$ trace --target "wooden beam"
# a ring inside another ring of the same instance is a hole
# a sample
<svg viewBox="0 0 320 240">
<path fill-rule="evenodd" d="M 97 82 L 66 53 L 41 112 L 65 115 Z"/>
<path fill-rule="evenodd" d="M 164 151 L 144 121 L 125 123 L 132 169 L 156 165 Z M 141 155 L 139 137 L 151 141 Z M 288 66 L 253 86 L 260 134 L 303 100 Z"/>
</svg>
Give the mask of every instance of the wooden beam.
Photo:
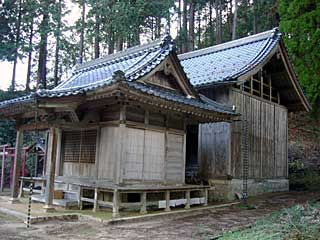
<svg viewBox="0 0 320 240">
<path fill-rule="evenodd" d="M 94 202 L 93 211 L 94 212 L 100 211 L 99 210 L 98 195 L 99 193 L 98 188 L 95 188 L 94 191 L 94 199 L 93 204 Z"/>
<path fill-rule="evenodd" d="M 18 130 L 16 134 L 16 144 L 15 148 L 16 148 L 15 152 L 14 161 L 14 166 L 13 173 L 11 198 L 9 202 L 14 203 L 18 202 L 19 190 L 19 179 L 21 171 L 22 157 L 23 136 L 23 132 Z"/>
<path fill-rule="evenodd" d="M 18 127 L 19 130 L 22 131 L 30 131 L 41 130 L 45 130 L 50 128 L 50 124 L 47 122 L 38 122 L 40 123 L 35 123 L 25 124 Z"/>
<path fill-rule="evenodd" d="M 140 213 L 142 214 L 146 214 L 147 212 L 147 193 L 145 192 L 143 192 L 140 194 L 141 198 L 141 204 Z"/>
<path fill-rule="evenodd" d="M 55 175 L 58 176 L 62 175 L 62 166 L 61 161 L 62 161 L 61 157 L 62 137 L 62 130 L 60 129 L 56 129 L 57 133 L 57 140 L 56 157 L 56 162 L 55 166 L 56 170 L 55 171 Z"/>
<path fill-rule="evenodd" d="M 101 132 L 101 128 L 99 125 L 97 128 L 96 148 L 95 153 L 95 178 L 98 179 L 99 171 L 99 167 L 100 151 L 100 146 Z"/>
<path fill-rule="evenodd" d="M 6 146 L 3 146 L 2 149 L 2 161 L 1 176 L 0 191 L 3 192 L 4 188 L 4 178 L 5 170 L 4 172 L 5 168 L 5 164 L 6 154 L 5 156 L 6 150 Z"/>
<path fill-rule="evenodd" d="M 165 194 L 166 207 L 165 210 L 167 212 L 171 211 L 170 206 L 170 191 L 166 191 Z"/>
<path fill-rule="evenodd" d="M 185 192 L 186 202 L 185 209 L 190 209 L 190 190 L 188 190 Z"/>
<path fill-rule="evenodd" d="M 56 154 L 57 144 L 56 129 L 52 127 L 50 129 L 49 135 L 47 159 L 47 168 L 48 166 L 46 177 L 45 201 L 45 205 L 44 208 L 45 212 L 49 212 L 54 211 L 54 208 L 52 204 L 53 202 L 54 192 L 54 188 L 55 168 Z"/>
<path fill-rule="evenodd" d="M 118 189 L 115 189 L 113 193 L 113 202 L 112 217 L 115 218 L 119 217 L 120 216 L 119 212 L 120 198 L 120 197 Z"/>
</svg>

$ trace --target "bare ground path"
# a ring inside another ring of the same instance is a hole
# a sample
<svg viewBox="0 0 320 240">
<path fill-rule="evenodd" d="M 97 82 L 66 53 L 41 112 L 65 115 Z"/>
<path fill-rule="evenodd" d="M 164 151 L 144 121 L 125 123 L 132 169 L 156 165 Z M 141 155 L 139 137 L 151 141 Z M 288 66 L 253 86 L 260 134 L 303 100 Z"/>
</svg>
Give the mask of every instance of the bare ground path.
<svg viewBox="0 0 320 240">
<path fill-rule="evenodd" d="M 320 192 L 315 193 L 307 192 L 292 192 L 286 193 L 267 194 L 250 200 L 250 204 L 255 206 L 253 210 L 244 209 L 238 206 L 228 207 L 230 208 L 213 209 L 195 212 L 182 216 L 176 215 L 164 216 L 150 220 L 143 220 L 132 223 L 125 223 L 110 225 L 101 223 L 84 221 L 74 222 L 50 222 L 43 224 L 38 224 L 34 225 L 29 230 L 20 220 L 1 214 L 0 215 L 0 239 L 78 239 L 150 239 L 154 240 L 161 239 L 209 239 L 222 233 L 254 222 L 260 218 L 267 216 L 273 212 L 297 203 L 303 203 L 307 201 L 320 199 Z"/>
</svg>

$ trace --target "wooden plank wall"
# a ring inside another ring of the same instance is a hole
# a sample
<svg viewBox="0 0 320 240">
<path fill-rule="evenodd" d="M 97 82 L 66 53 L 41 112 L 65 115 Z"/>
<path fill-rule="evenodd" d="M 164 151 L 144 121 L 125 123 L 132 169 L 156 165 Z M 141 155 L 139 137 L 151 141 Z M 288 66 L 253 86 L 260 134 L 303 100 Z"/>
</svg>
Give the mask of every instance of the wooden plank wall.
<svg viewBox="0 0 320 240">
<path fill-rule="evenodd" d="M 63 165 L 63 176 L 72 177 L 80 177 L 78 176 L 85 177 L 94 177 L 95 175 L 95 164 L 89 163 L 80 163 L 68 162 L 64 162 Z"/>
<path fill-rule="evenodd" d="M 219 123 L 201 124 L 199 134 L 199 149 L 200 153 L 199 166 L 199 173 L 202 178 L 207 179 L 218 177 L 224 177 L 229 174 L 230 162 L 230 123 L 221 122 Z"/>
<path fill-rule="evenodd" d="M 160 131 L 156 131 L 136 128 L 126 127 L 125 132 L 126 132 L 125 145 L 125 155 L 122 164 L 123 174 L 122 178 L 125 180 L 131 180 L 154 181 L 163 181 L 165 173 L 164 174 L 165 154 L 165 133 Z"/>
<path fill-rule="evenodd" d="M 287 109 L 282 106 L 264 101 L 258 99 L 247 95 L 244 95 L 237 91 L 231 91 L 230 98 L 230 103 L 235 104 L 239 112 L 245 112 L 248 121 L 249 139 L 249 178 L 253 178 L 257 179 L 262 178 L 268 178 L 287 177 Z M 232 123 L 231 144 L 231 175 L 237 178 L 242 178 L 241 147 L 241 122 L 236 122 Z M 244 100 L 246 105 L 246 109 L 243 108 Z"/>
<path fill-rule="evenodd" d="M 119 142 L 119 134 L 120 130 L 119 127 L 108 126 L 106 127 L 102 127 L 101 130 L 100 140 L 99 155 L 98 162 L 99 166 L 98 171 L 98 178 L 100 179 L 104 179 L 115 180 L 117 172 L 117 165 L 116 165 L 120 158 L 120 154 L 121 150 Z"/>
<path fill-rule="evenodd" d="M 184 155 L 184 150 L 185 142 L 184 135 L 180 134 L 170 133 L 168 131 L 167 135 L 166 148 L 166 157 L 167 155 L 166 162 L 166 182 L 183 183 L 184 181 L 185 170 L 184 167 L 185 162 Z"/>
</svg>

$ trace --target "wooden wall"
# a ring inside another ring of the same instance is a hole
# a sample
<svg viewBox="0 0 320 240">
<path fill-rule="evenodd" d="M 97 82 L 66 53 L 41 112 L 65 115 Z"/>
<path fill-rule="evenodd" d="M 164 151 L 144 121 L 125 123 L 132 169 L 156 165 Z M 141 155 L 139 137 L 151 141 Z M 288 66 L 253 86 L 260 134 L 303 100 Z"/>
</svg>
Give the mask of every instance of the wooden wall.
<svg viewBox="0 0 320 240">
<path fill-rule="evenodd" d="M 249 162 L 249 178 L 259 179 L 268 178 L 280 178 L 287 177 L 287 109 L 277 104 L 271 103 L 249 95 L 240 93 L 237 89 L 232 89 L 229 94 L 229 105 L 235 105 L 238 112 L 245 114 L 248 124 L 249 138 L 248 142 Z M 201 176 L 207 179 L 225 177 L 229 175 L 235 178 L 242 178 L 241 147 L 241 134 L 242 126 L 240 121 L 231 123 L 223 123 L 201 124 L 199 131 L 199 164 Z M 220 99 L 222 103 L 226 99 Z M 246 107 L 244 108 L 244 102 Z"/>
<path fill-rule="evenodd" d="M 147 111 L 140 107 L 131 105 L 126 107 L 124 111 L 121 115 L 123 119 L 116 121 L 114 115 L 120 116 L 119 107 L 114 107 L 110 108 L 110 113 L 104 113 L 105 109 L 100 112 L 102 121 L 104 121 L 98 129 L 98 133 L 94 138 L 100 142 L 94 141 L 95 151 L 92 151 L 87 142 L 92 142 L 89 138 L 83 139 L 81 138 L 83 130 L 76 130 L 65 132 L 64 136 L 69 136 L 63 140 L 62 148 L 63 176 L 92 177 L 99 179 L 107 179 L 116 183 L 127 182 L 181 183 L 184 183 L 185 177 L 185 154 L 186 136 L 182 116 L 167 116 L 160 112 Z M 91 159 L 90 163 L 81 161 L 82 158 Z M 85 153 L 81 153 L 83 149 Z M 79 143 L 86 143 L 82 145 Z"/>
<path fill-rule="evenodd" d="M 100 138 L 98 158 L 98 178 L 103 179 L 116 180 L 117 174 L 117 163 L 120 159 L 121 147 L 119 140 L 120 132 L 120 128 L 117 126 L 109 126 L 100 128 Z"/>
<path fill-rule="evenodd" d="M 125 155 L 122 164 L 122 178 L 126 181 L 136 180 L 150 182 L 169 182 L 180 183 L 184 182 L 184 165 L 185 161 L 184 156 L 184 134 L 171 133 L 164 130 L 160 130 L 156 131 L 154 130 L 126 127 L 125 132 Z"/>
<path fill-rule="evenodd" d="M 205 179 L 224 177 L 229 174 L 230 162 L 230 123 L 222 122 L 217 123 L 201 124 L 199 127 L 199 143 L 198 147 L 199 151 L 199 173 L 202 178 Z"/>
<path fill-rule="evenodd" d="M 283 106 L 258 99 L 247 94 L 243 94 L 236 90 L 232 90 L 230 96 L 230 102 L 235 104 L 239 112 L 245 113 L 248 124 L 249 138 L 248 142 L 249 166 L 249 178 L 253 178 L 257 179 L 262 178 L 268 178 L 287 177 L 287 109 Z M 232 160 L 231 175 L 237 178 L 242 177 L 241 148 L 241 122 L 232 123 L 232 129 L 231 146 Z M 245 102 L 246 108 L 242 107 Z"/>
</svg>

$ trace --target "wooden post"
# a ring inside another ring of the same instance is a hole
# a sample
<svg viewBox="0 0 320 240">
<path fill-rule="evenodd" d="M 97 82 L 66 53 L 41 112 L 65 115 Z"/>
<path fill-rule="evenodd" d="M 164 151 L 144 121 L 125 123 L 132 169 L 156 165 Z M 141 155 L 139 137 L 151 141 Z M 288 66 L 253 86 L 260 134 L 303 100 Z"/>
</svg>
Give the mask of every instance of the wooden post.
<svg viewBox="0 0 320 240">
<path fill-rule="evenodd" d="M 46 184 L 45 193 L 45 204 L 44 208 L 45 212 L 49 212 L 54 211 L 54 207 L 52 206 L 54 194 L 54 185 L 55 171 L 56 151 L 56 129 L 52 127 L 51 126 L 49 136 L 47 156 L 47 166 Z"/>
<path fill-rule="evenodd" d="M 117 184 L 122 183 L 123 173 L 123 165 L 126 160 L 125 161 L 126 155 L 126 141 L 125 137 L 126 125 L 126 106 L 122 104 L 120 106 L 120 115 L 119 134 L 119 144 L 120 154 L 120 158 L 116 163 L 116 176 L 115 183 Z"/>
<path fill-rule="evenodd" d="M 140 213 L 143 214 L 147 214 L 147 193 L 145 192 L 143 192 L 140 194 L 141 198 L 141 206 Z"/>
<path fill-rule="evenodd" d="M 19 130 L 18 130 L 16 134 L 16 143 L 14 161 L 13 175 L 12 184 L 12 189 L 10 202 L 13 203 L 14 203 L 18 202 L 19 190 L 19 179 L 21 171 L 22 158 L 22 154 L 23 136 L 23 132 Z"/>
<path fill-rule="evenodd" d="M 113 202 L 112 217 L 115 218 L 119 217 L 120 216 L 119 211 L 119 207 L 120 201 L 118 189 L 115 189 L 113 193 Z"/>
<path fill-rule="evenodd" d="M 204 190 L 204 206 L 207 206 L 208 204 L 208 190 L 206 187 Z"/>
<path fill-rule="evenodd" d="M 171 211 L 170 206 L 170 191 L 166 191 L 165 194 L 166 206 L 165 211 L 167 212 Z"/>
<path fill-rule="evenodd" d="M 24 182 L 23 184 L 23 179 L 21 179 L 20 184 L 19 197 L 19 198 L 23 197 L 23 186 Z"/>
<path fill-rule="evenodd" d="M 1 176 L 1 180 L 0 191 L 3 192 L 4 188 L 4 178 L 5 168 L 4 170 L 5 166 L 6 153 L 6 149 L 5 145 L 2 149 L 2 163 Z"/>
<path fill-rule="evenodd" d="M 56 129 L 57 137 L 57 141 L 56 145 L 57 143 L 56 150 L 56 160 L 55 169 L 56 167 L 55 172 L 55 176 L 59 176 L 62 175 L 61 172 L 61 150 L 62 134 L 62 130 L 60 129 Z"/>
<path fill-rule="evenodd" d="M 186 202 L 185 209 L 190 209 L 190 190 L 187 190 L 185 194 L 186 194 Z"/>
<path fill-rule="evenodd" d="M 15 150 L 13 150 L 13 154 L 14 154 L 12 157 L 11 155 L 11 162 L 10 177 L 10 187 L 12 190 L 13 181 L 14 169 L 15 161 Z"/>
<path fill-rule="evenodd" d="M 95 188 L 94 197 L 94 201 L 93 212 L 97 212 L 99 210 L 98 199 L 98 195 L 99 193 L 98 188 Z"/>
<path fill-rule="evenodd" d="M 260 97 L 263 98 L 264 98 L 263 95 L 263 88 L 264 90 L 263 85 L 264 83 L 263 78 L 263 74 L 262 69 L 259 71 L 260 75 Z"/>
<path fill-rule="evenodd" d="M 82 190 L 81 186 L 79 186 L 78 193 L 78 206 L 79 210 L 82 210 L 83 208 L 82 199 L 81 201 L 82 195 Z"/>
<path fill-rule="evenodd" d="M 100 145 L 101 131 L 101 127 L 99 127 L 101 126 L 97 127 L 97 133 L 96 142 L 95 159 L 95 178 L 98 179 L 99 177 L 99 162 L 100 156 L 99 158 L 100 150 Z"/>
<path fill-rule="evenodd" d="M 23 178 L 25 175 L 25 171 L 27 158 L 28 154 L 26 149 L 24 149 L 23 152 L 23 158 L 22 173 Z"/>
</svg>

